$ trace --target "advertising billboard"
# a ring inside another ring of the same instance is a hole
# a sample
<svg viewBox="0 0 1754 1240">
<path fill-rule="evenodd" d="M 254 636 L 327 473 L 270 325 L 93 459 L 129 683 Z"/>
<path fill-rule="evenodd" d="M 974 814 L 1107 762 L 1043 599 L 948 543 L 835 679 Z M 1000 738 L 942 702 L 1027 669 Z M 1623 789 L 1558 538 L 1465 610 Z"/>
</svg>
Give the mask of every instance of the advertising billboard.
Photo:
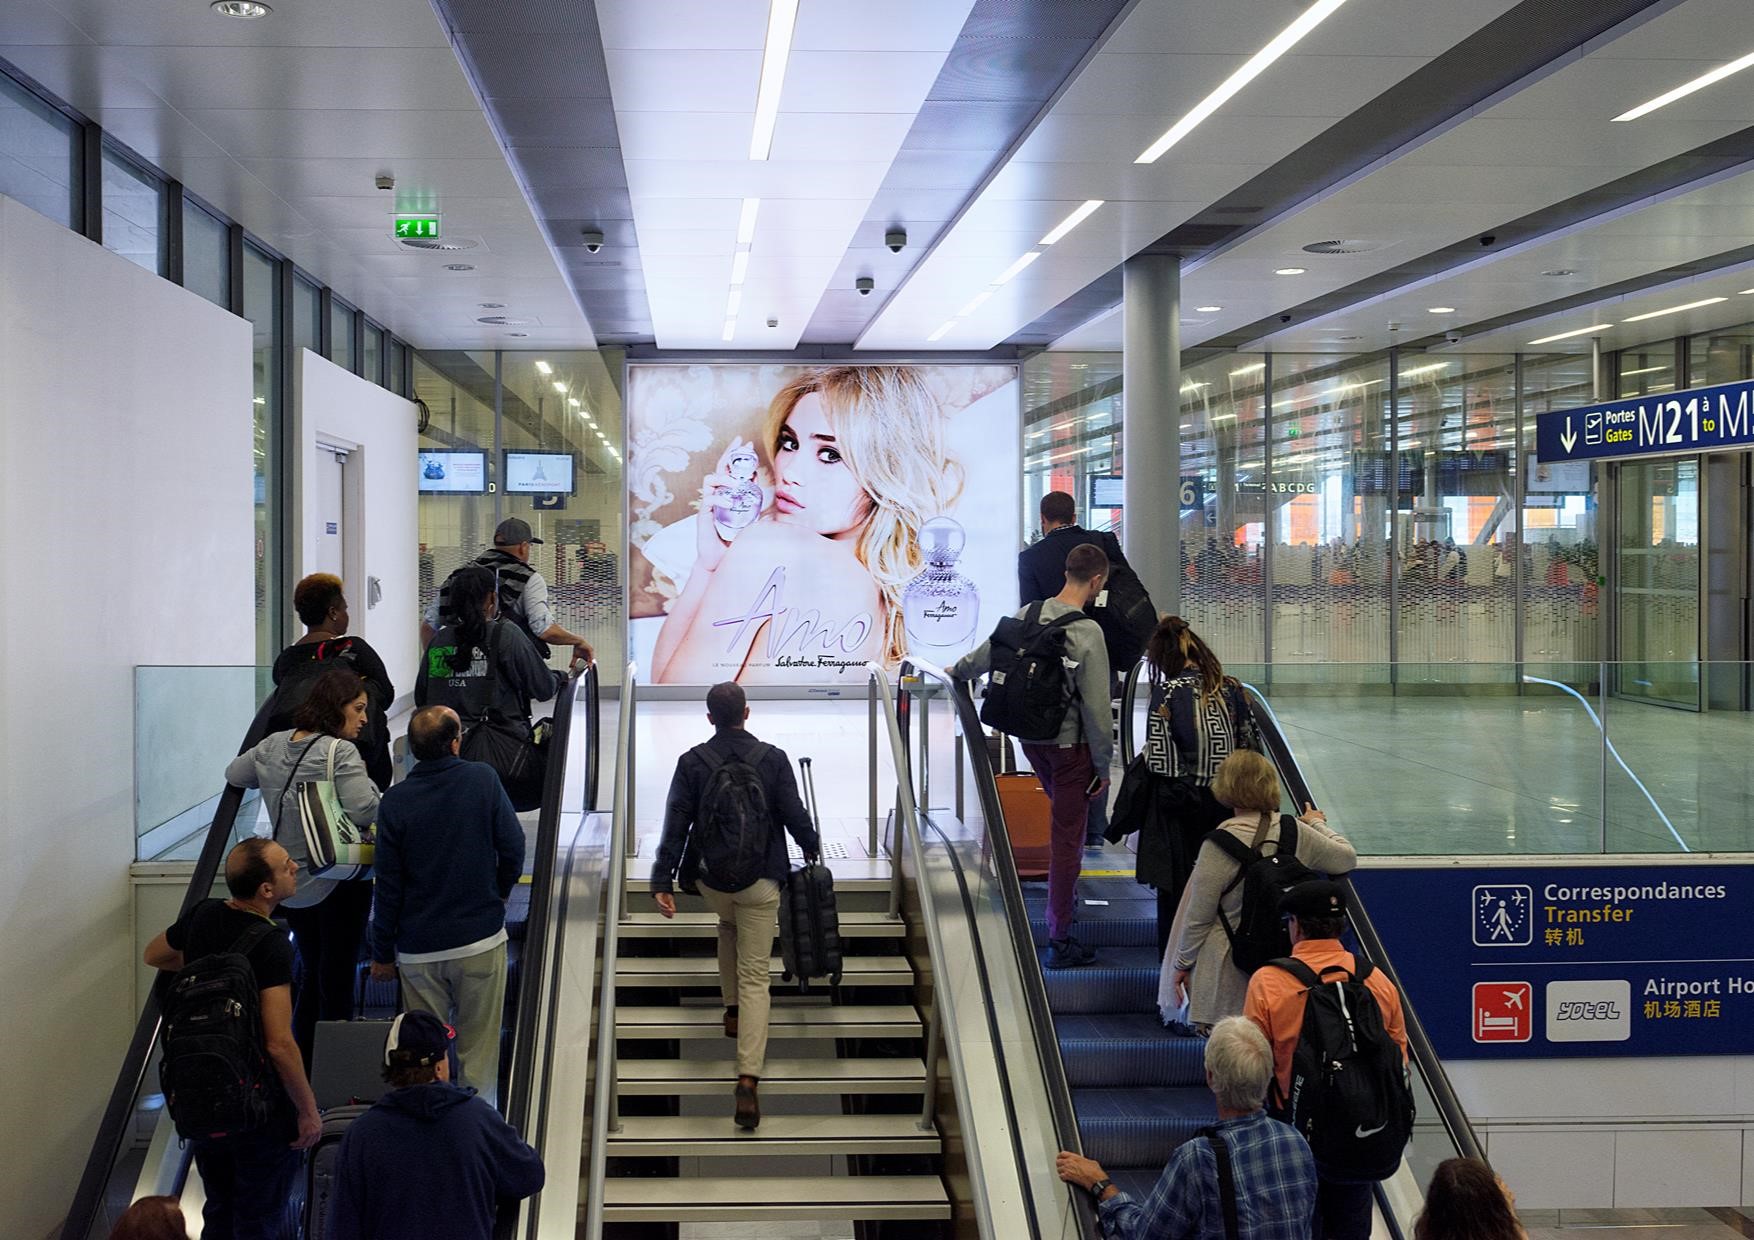
<svg viewBox="0 0 1754 1240">
<path fill-rule="evenodd" d="M 418 490 L 422 493 L 484 494 L 487 490 L 486 469 L 486 453 L 478 451 L 421 450 L 418 462 L 419 477 Z"/>
<path fill-rule="evenodd" d="M 1018 375 L 1011 365 L 651 364 L 629 365 L 627 387 L 630 649 L 645 683 L 703 685 L 725 680 L 772 685 L 859 685 L 867 660 L 894 670 L 908 654 L 942 664 L 973 648 L 1016 603 L 1016 556 L 1020 547 L 1021 466 Z"/>
</svg>

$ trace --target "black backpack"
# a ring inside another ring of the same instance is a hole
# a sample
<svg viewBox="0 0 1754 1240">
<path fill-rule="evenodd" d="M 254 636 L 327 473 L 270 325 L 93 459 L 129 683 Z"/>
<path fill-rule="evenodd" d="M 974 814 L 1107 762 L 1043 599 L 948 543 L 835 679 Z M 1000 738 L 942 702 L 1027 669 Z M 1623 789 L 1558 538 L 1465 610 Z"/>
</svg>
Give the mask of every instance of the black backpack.
<svg viewBox="0 0 1754 1240">
<path fill-rule="evenodd" d="M 980 714 L 983 724 L 1023 741 L 1050 741 L 1058 738 L 1062 724 L 1077 695 L 1076 682 L 1066 666 L 1067 629 L 1073 622 L 1087 618 L 1076 610 L 1045 624 L 1039 618 L 1044 603 L 1037 602 L 1021 617 L 1002 618 L 990 639 L 991 667 L 990 682 Z"/>
<path fill-rule="evenodd" d="M 247 954 L 265 937 L 279 928 L 266 921 L 245 930 L 228 949 L 190 961 L 174 977 L 166 994 L 160 1085 L 178 1133 L 187 1139 L 229 1136 L 259 1127 L 269 1116 L 277 1079 L 267 1060 L 261 1022 L 259 988 Z"/>
<path fill-rule="evenodd" d="M 1319 976 L 1302 961 L 1286 957 L 1268 963 L 1295 976 L 1307 989 L 1301 1034 L 1293 1055 L 1289 1096 L 1280 1096 L 1276 1077 L 1269 1100 L 1271 1112 L 1297 1129 L 1309 1143 L 1322 1176 L 1355 1182 L 1386 1179 L 1397 1170 L 1412 1130 L 1415 1104 L 1402 1051 L 1387 1031 L 1376 996 L 1364 983 L 1374 970 L 1368 961 L 1358 961 L 1355 973 L 1337 965 L 1323 969 Z"/>
<path fill-rule="evenodd" d="M 1290 815 L 1282 815 L 1278 841 L 1264 841 L 1264 823 L 1251 845 L 1245 845 L 1222 826 L 1206 835 L 1206 842 L 1213 843 L 1238 862 L 1239 872 L 1222 890 L 1218 918 L 1231 944 L 1233 964 L 1248 975 L 1269 962 L 1290 955 L 1291 943 L 1280 910 L 1280 899 L 1292 886 L 1319 877 L 1296 859 L 1297 820 Z M 1233 925 L 1223 910 L 1222 899 L 1241 884 L 1243 895 L 1237 922 Z M 1270 856 L 1264 851 L 1268 842 L 1275 844 Z"/>
<path fill-rule="evenodd" d="M 1111 672 L 1121 676 L 1138 661 L 1158 624 L 1157 611 L 1144 585 L 1135 572 L 1118 557 L 1119 548 L 1111 533 L 1107 538 L 1110 556 L 1110 568 L 1104 589 L 1085 610 L 1085 614 L 1097 622 L 1103 631 Z"/>
<path fill-rule="evenodd" d="M 352 636 L 317 643 L 316 657 L 296 663 L 285 672 L 271 697 L 271 711 L 267 734 L 292 729 L 296 713 L 309 697 L 317 681 L 335 667 L 343 666 L 358 672 Z M 373 709 L 368 710 L 366 721 L 354 743 L 362 754 L 369 752 L 374 740 L 376 708 L 385 705 L 374 701 L 372 687 L 368 684 L 367 695 Z"/>
<path fill-rule="evenodd" d="M 698 801 L 690 844 L 707 885 L 724 893 L 741 890 L 763 877 L 769 840 L 774 824 L 758 768 L 773 747 L 759 742 L 746 757 L 724 756 L 706 743 L 695 747 L 694 753 L 706 764 L 709 774 Z"/>
</svg>

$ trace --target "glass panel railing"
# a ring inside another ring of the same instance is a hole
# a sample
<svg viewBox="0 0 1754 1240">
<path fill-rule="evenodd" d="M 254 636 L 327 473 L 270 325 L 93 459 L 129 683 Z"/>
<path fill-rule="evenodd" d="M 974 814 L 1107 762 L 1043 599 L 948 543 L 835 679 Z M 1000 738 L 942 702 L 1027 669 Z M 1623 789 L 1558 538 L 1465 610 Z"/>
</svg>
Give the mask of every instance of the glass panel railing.
<svg viewBox="0 0 1754 1240">
<path fill-rule="evenodd" d="M 225 765 L 238 751 L 238 744 L 273 685 L 269 667 L 247 666 L 136 666 L 133 709 L 136 861 L 193 861 L 199 853 L 219 803 Z M 239 823 L 253 823 L 254 813 L 246 810 Z"/>
</svg>

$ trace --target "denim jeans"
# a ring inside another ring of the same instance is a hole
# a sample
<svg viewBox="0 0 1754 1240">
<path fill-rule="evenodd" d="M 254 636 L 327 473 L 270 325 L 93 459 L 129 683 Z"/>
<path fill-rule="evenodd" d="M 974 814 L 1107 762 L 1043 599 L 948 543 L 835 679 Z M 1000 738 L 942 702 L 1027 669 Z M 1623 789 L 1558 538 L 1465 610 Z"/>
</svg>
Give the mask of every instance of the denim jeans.
<svg viewBox="0 0 1754 1240">
<path fill-rule="evenodd" d="M 288 1124 L 271 1122 L 256 1130 L 234 1136 L 194 1142 L 194 1156 L 206 1198 L 203 1214 L 203 1240 L 280 1240 L 287 1200 L 304 1155 L 289 1147 L 293 1132 Z"/>
</svg>

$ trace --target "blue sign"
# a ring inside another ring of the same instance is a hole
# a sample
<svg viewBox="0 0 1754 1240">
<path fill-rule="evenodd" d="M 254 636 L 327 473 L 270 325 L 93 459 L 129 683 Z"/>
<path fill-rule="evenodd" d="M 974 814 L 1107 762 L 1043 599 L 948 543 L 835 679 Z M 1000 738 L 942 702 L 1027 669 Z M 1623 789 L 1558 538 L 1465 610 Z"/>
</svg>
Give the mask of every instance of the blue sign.
<svg viewBox="0 0 1754 1240">
<path fill-rule="evenodd" d="M 1673 393 L 1652 394 L 1536 416 L 1536 451 L 1540 462 L 1701 452 L 1754 442 L 1754 382 L 1746 381 Z"/>
<path fill-rule="evenodd" d="M 564 511 L 566 495 L 558 493 L 531 494 L 532 509 L 536 511 Z"/>
<path fill-rule="evenodd" d="M 1441 1057 L 1464 1059 L 1754 1053 L 1754 921 L 1754 865 L 1605 866 L 1365 869 L 1351 875 L 1412 1002 Z"/>
</svg>

